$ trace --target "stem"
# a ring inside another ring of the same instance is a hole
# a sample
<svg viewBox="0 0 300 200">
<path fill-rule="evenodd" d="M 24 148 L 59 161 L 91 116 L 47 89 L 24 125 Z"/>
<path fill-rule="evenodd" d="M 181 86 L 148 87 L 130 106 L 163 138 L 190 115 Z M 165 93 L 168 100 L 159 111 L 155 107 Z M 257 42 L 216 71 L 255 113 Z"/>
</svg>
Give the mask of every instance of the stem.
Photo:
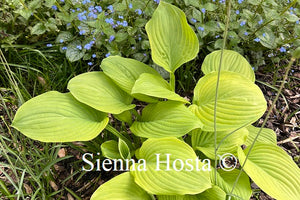
<svg viewBox="0 0 300 200">
<path fill-rule="evenodd" d="M 109 124 L 108 124 L 105 129 L 113 134 L 124 141 L 128 146 L 130 149 L 134 149 L 132 144 L 130 140 L 123 135 L 113 127 Z"/>
<path fill-rule="evenodd" d="M 171 90 L 174 91 L 175 91 L 175 74 L 172 72 L 170 72 L 170 82 Z"/>
<path fill-rule="evenodd" d="M 229 0 L 227 6 L 227 16 L 225 29 L 223 37 L 223 42 L 220 59 L 220 63 L 219 63 L 217 79 L 215 96 L 214 113 L 214 137 L 215 161 L 214 174 L 215 180 L 214 180 L 216 185 L 217 181 L 217 161 L 216 163 L 217 157 L 217 149 L 218 151 L 217 144 L 217 128 L 216 124 L 217 112 L 217 106 L 218 92 L 220 77 L 222 63 L 223 57 L 223 50 L 224 50 L 226 46 L 226 42 L 228 31 L 230 17 L 231 7 L 231 0 Z"/>
<path fill-rule="evenodd" d="M 287 81 L 289 71 L 290 71 L 292 65 L 296 59 L 293 57 L 292 57 L 289 63 L 285 74 L 282 82 L 276 96 L 269 109 L 265 119 L 262 125 L 253 142 L 249 148 L 249 150 L 247 154 L 244 162 L 241 167 L 241 169 L 235 181 L 231 191 L 230 191 L 229 195 L 231 195 L 233 192 L 235 188 L 240 177 L 244 167 L 249 156 L 249 155 L 253 148 L 255 143 L 267 121 L 271 113 L 273 107 L 276 106 L 276 103 L 279 97 L 284 86 L 286 79 Z M 229 197 L 229 200 L 232 198 L 230 197 Z"/>
</svg>

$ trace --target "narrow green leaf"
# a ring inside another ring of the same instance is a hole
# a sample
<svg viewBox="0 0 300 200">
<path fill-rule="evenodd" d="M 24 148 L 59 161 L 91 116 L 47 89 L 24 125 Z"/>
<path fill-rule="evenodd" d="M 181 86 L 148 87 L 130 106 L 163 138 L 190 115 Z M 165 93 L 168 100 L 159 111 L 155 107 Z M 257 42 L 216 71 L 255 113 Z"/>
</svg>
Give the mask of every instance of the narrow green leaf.
<svg viewBox="0 0 300 200">
<path fill-rule="evenodd" d="M 177 94 L 173 91 L 172 90 L 169 83 L 160 76 L 155 75 L 146 73 L 145 73 L 140 75 L 140 76 L 135 83 L 134 88 L 133 86 L 131 94 L 142 94 L 158 98 L 163 98 L 175 101 L 181 101 L 179 102 L 189 103 L 189 102 Z"/>
<path fill-rule="evenodd" d="M 169 136 L 179 137 L 184 135 L 194 129 L 203 127 L 199 119 L 181 103 L 177 102 L 167 101 L 163 101 L 165 102 L 161 102 L 154 104 L 150 104 L 143 109 L 142 117 L 141 117 L 140 121 L 135 121 L 129 129 L 136 135 L 142 137 L 150 138 L 171 137 Z"/>
<path fill-rule="evenodd" d="M 222 71 L 220 75 L 218 98 L 217 106 L 216 119 L 217 131 L 222 131 L 233 130 L 254 122 L 262 116 L 266 109 L 266 102 L 260 88 L 253 83 L 253 82 L 237 73 L 226 71 Z M 217 72 L 213 72 L 206 75 L 199 80 L 194 90 L 194 96 L 193 103 L 196 104 L 189 107 L 199 118 L 204 125 L 202 130 L 207 131 L 214 131 L 214 114 L 215 94 L 217 78 Z"/>
<path fill-rule="evenodd" d="M 118 147 L 119 152 L 122 158 L 125 159 L 130 159 L 131 157 L 130 150 L 127 144 L 123 140 L 119 138 Z"/>
<path fill-rule="evenodd" d="M 109 78 L 102 72 L 88 72 L 77 76 L 71 79 L 68 84 L 68 88 L 74 97 L 81 102 L 86 104 L 96 109 L 107 113 L 118 114 L 131 109 L 135 107 L 132 103 L 131 105 L 132 97 L 127 94 L 122 90 Z"/>
<path fill-rule="evenodd" d="M 132 89 L 136 81 L 142 73 L 147 73 L 159 76 L 159 73 L 149 66 L 143 63 L 133 59 L 118 57 L 120 56 L 111 56 L 109 57 L 104 59 L 101 64 L 101 67 L 104 73 L 114 81 L 120 88 L 126 92 L 126 93 L 131 94 Z M 136 98 L 143 101 L 148 102 L 156 102 L 159 101 L 155 98 L 151 98 L 147 96 L 143 95 L 139 95 L 138 94 L 134 95 L 132 95 Z"/>
<path fill-rule="evenodd" d="M 171 138 L 149 139 L 144 142 L 137 155 L 137 159 L 144 159 L 146 164 L 146 170 L 139 170 L 139 166 L 131 169 L 131 173 L 134 177 L 137 184 L 151 194 L 162 195 L 173 195 L 196 194 L 201 192 L 211 187 L 210 177 L 209 173 L 210 167 L 210 163 L 203 163 L 198 160 L 196 154 L 190 146 L 184 142 L 176 138 L 170 137 Z"/>
<path fill-rule="evenodd" d="M 176 7 L 170 4 L 161 1 L 158 7 L 153 14 L 152 18 L 146 25 L 146 29 L 149 39 L 151 50 L 152 58 L 154 62 L 162 67 L 169 72 L 173 72 L 179 67 L 183 64 L 193 59 L 197 56 L 199 49 L 199 42 L 196 35 L 192 29 L 187 22 L 186 17 L 183 11 Z"/>
<path fill-rule="evenodd" d="M 265 192 L 272 197 L 279 200 L 298 200 L 300 196 L 300 168 L 296 165 L 292 159 L 284 150 L 277 146 L 272 144 L 260 143 L 257 142 L 253 147 L 246 163 L 244 166 L 244 170 L 257 185 Z M 238 150 L 238 157 L 242 165 L 245 161 L 249 148 L 243 150 L 240 148 Z"/>
<path fill-rule="evenodd" d="M 107 141 L 101 144 L 101 151 L 104 157 L 111 159 L 122 159 L 122 158 L 119 152 L 118 146 L 118 142 L 117 142 L 113 140 L 108 140 L 110 141 Z"/>
<path fill-rule="evenodd" d="M 215 140 L 214 136 L 214 132 L 207 132 L 203 131 L 200 129 L 196 129 L 191 132 L 192 134 L 192 144 L 193 148 L 199 150 L 203 153 L 209 158 L 211 159 L 215 159 L 215 148 L 214 144 Z M 230 153 L 236 155 L 237 153 L 237 147 L 238 147 L 245 143 L 245 142 L 247 138 L 248 132 L 246 128 L 244 128 L 237 131 L 236 131 L 226 138 L 222 143 L 217 152 L 218 155 L 222 156 L 223 154 Z M 224 138 L 231 132 L 229 131 L 225 131 L 223 132 L 217 132 L 217 143 L 218 147 L 219 145 L 223 138 Z"/>
<path fill-rule="evenodd" d="M 247 78 L 253 82 L 255 81 L 255 75 L 253 70 L 251 66 L 245 58 L 237 52 L 230 50 L 223 50 L 223 58 L 221 68 L 222 71 L 230 71 L 238 73 L 243 76 Z M 210 72 L 214 72 L 218 71 L 219 67 L 221 54 L 222 50 L 216 50 L 218 51 L 214 51 L 206 56 L 204 60 L 201 68 L 204 74 L 209 74 Z"/>
<path fill-rule="evenodd" d="M 37 140 L 45 142 L 61 142 L 84 141 L 90 140 L 97 136 L 105 127 L 108 123 L 108 119 L 107 115 L 79 102 L 69 93 L 65 93 L 65 94 L 53 91 L 48 92 L 33 98 L 22 105 L 17 112 L 13 121 L 12 126 L 28 137 Z"/>
<path fill-rule="evenodd" d="M 151 196 L 148 194 L 141 188 L 135 183 L 133 178 L 130 174 L 129 172 L 126 172 L 113 178 L 107 182 L 101 185 L 93 194 L 91 198 L 91 200 L 152 200 Z"/>
<path fill-rule="evenodd" d="M 263 128 L 257 140 L 257 142 L 273 144 L 276 145 L 277 143 L 277 139 L 276 134 L 272 129 L 264 128 Z M 252 144 L 254 140 L 254 139 L 258 133 L 260 129 L 260 128 L 255 127 L 251 125 L 247 127 L 247 128 L 249 132 L 247 139 L 245 143 L 246 146 L 248 146 Z"/>
</svg>

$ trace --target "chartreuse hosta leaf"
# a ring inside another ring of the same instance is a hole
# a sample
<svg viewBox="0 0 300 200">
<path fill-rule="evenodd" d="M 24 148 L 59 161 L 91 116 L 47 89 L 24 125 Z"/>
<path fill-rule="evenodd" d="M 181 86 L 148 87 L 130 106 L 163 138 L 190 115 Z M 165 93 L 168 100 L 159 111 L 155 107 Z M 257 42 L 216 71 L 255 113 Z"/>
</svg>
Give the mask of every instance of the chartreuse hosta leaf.
<svg viewBox="0 0 300 200">
<path fill-rule="evenodd" d="M 212 188 L 210 188 L 199 194 L 195 195 L 163 195 L 157 196 L 158 198 L 158 200 L 225 200 L 226 198 L 226 194 L 222 189 L 217 186 L 213 185 Z"/>
<path fill-rule="evenodd" d="M 229 135 L 222 143 L 217 152 L 218 155 L 222 155 L 226 153 L 231 153 L 236 155 L 237 151 L 237 147 L 245 143 L 245 142 L 247 138 L 248 132 L 246 128 L 241 128 L 243 129 L 238 130 L 231 134 L 230 135 L 231 131 L 217 132 L 217 146 L 218 146 L 222 139 L 228 135 Z M 209 158 L 211 159 L 215 159 L 215 150 L 214 143 L 215 141 L 214 136 L 214 132 L 207 132 L 203 131 L 200 129 L 196 129 L 191 132 L 192 136 L 192 144 L 193 148 L 199 150 Z"/>
<path fill-rule="evenodd" d="M 131 94 L 131 91 L 136 81 L 139 77 L 141 74 L 146 73 L 155 75 L 160 76 L 158 72 L 149 66 L 143 63 L 136 60 L 127 58 L 123 58 L 119 56 L 111 56 L 109 57 L 104 59 L 101 64 L 101 67 L 104 73 L 112 79 L 120 88 L 126 92 L 126 93 Z M 155 98 L 151 98 L 144 95 L 136 94 L 135 93 L 134 97 L 140 100 L 147 102 L 156 102 L 159 101 Z"/>
<path fill-rule="evenodd" d="M 182 136 L 194 129 L 203 127 L 200 121 L 188 108 L 186 108 L 181 102 L 164 101 L 154 104 L 150 104 L 146 106 L 143 110 L 142 115 L 140 120 L 134 122 L 130 129 L 135 135 L 142 137 L 150 138 L 169 137 L 171 136 L 178 137 Z"/>
<path fill-rule="evenodd" d="M 120 159 L 122 158 L 119 151 L 118 142 L 117 142 L 113 140 L 108 140 L 110 141 L 105 141 L 105 142 L 101 144 L 101 151 L 103 156 L 110 159 Z"/>
<path fill-rule="evenodd" d="M 264 128 L 263 128 L 258 138 L 257 137 L 257 142 L 268 143 L 276 145 L 277 143 L 276 134 L 272 129 Z M 247 127 L 247 128 L 249 132 L 247 139 L 245 143 L 246 146 L 248 146 L 252 144 L 256 136 L 260 129 L 260 128 L 255 127 L 251 125 Z"/>
<path fill-rule="evenodd" d="M 186 17 L 183 11 L 176 7 L 170 4 L 161 1 L 158 7 L 153 14 L 152 18 L 146 25 L 146 29 L 150 44 L 151 50 L 152 58 L 154 62 L 162 67 L 169 72 L 173 72 L 179 67 L 183 64 L 195 58 L 199 50 L 199 43 L 196 35 L 192 29 L 187 22 Z"/>
<path fill-rule="evenodd" d="M 217 131 L 223 131 L 232 130 L 252 123 L 262 116 L 266 109 L 266 102 L 262 93 L 258 86 L 238 73 L 225 71 L 222 71 L 220 75 L 216 117 L 216 121 Z M 217 72 L 213 72 L 206 75 L 199 80 L 194 90 L 194 97 L 193 101 L 194 105 L 191 105 L 190 108 L 199 118 L 204 125 L 202 130 L 207 131 L 214 131 L 214 114 L 215 96 L 217 77 Z"/>
<path fill-rule="evenodd" d="M 70 93 L 61 93 L 54 91 L 48 92 L 33 98 L 22 105 L 17 112 L 13 121 L 12 126 L 27 136 L 33 139 L 45 142 L 61 142 L 84 141 L 90 140 L 97 136 L 105 127 L 108 122 L 107 114 L 103 113 L 77 101 Z"/>
<path fill-rule="evenodd" d="M 223 190 L 226 194 L 227 195 L 229 195 L 235 182 L 237 177 L 240 172 L 239 170 L 235 169 L 231 171 L 227 171 L 220 169 L 217 172 L 217 180 L 216 185 Z M 233 192 L 233 195 L 231 195 L 231 200 L 241 200 L 241 199 L 245 200 L 249 200 L 252 194 L 249 177 L 243 171 L 237 183 Z M 211 179 L 214 179 L 214 173 L 212 170 L 211 175 Z"/>
<path fill-rule="evenodd" d="M 130 173 L 131 172 L 126 172 L 113 178 L 107 182 L 101 185 L 93 194 L 91 198 L 91 200 L 152 200 L 152 197 L 135 183 L 133 178 Z"/>
<path fill-rule="evenodd" d="M 253 147 L 245 164 L 244 170 L 257 185 L 265 192 L 272 197 L 278 200 L 299 200 L 300 194 L 300 170 L 290 157 L 284 150 L 277 146 L 272 144 L 264 143 L 257 143 Z M 241 164 L 245 163 L 246 156 L 249 150 L 249 147 L 244 150 L 240 148 L 238 150 L 238 157 Z"/>
<path fill-rule="evenodd" d="M 74 97 L 81 102 L 86 104 L 98 110 L 109 113 L 115 114 L 119 114 L 124 111 L 129 110 L 135 107 L 132 103 L 131 105 L 132 97 L 119 88 L 113 81 L 102 72 L 88 72 L 77 76 L 71 79 L 68 84 L 68 88 Z"/>
<path fill-rule="evenodd" d="M 134 88 L 133 86 L 131 94 L 142 94 L 154 97 L 160 98 L 164 98 L 175 101 L 180 101 L 185 103 L 189 103 L 188 101 L 181 97 L 173 91 L 172 90 L 169 83 L 160 76 L 155 75 L 146 73 L 145 73 L 141 75 L 140 76 L 135 83 Z"/>
<path fill-rule="evenodd" d="M 236 72 L 252 81 L 253 83 L 255 80 L 255 75 L 253 70 L 251 66 L 248 62 L 243 56 L 236 52 L 231 50 L 223 50 L 223 55 L 222 60 L 221 71 L 229 71 Z M 201 68 L 204 74 L 209 74 L 210 72 L 214 72 L 218 71 L 219 67 L 221 54 L 222 50 L 216 50 L 218 51 L 214 51 L 205 57 Z"/>
<path fill-rule="evenodd" d="M 136 167 L 131 169 L 131 173 L 134 177 L 136 183 L 150 194 L 163 195 L 174 195 L 195 194 L 200 193 L 211 187 L 210 174 L 209 176 L 210 162 L 202 162 L 198 160 L 196 154 L 190 146 L 184 142 L 174 137 L 170 137 L 168 138 L 162 138 L 156 139 L 152 138 L 145 141 L 136 155 L 137 159 L 144 159 L 146 164 L 146 170 L 140 170 Z"/>
</svg>

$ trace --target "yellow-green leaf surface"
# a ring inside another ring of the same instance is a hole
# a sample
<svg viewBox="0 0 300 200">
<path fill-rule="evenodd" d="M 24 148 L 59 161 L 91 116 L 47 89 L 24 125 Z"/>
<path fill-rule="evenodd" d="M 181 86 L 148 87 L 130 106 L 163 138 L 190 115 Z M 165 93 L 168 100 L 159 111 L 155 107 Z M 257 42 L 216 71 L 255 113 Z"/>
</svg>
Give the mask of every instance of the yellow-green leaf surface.
<svg viewBox="0 0 300 200">
<path fill-rule="evenodd" d="M 77 101 L 70 93 L 61 93 L 54 91 L 48 92 L 33 98 L 23 104 L 18 110 L 13 121 L 12 126 L 28 137 L 37 140 L 45 142 L 61 142 L 84 141 L 90 140 L 97 136 L 105 127 L 108 122 L 107 114 L 103 113 Z"/>
<path fill-rule="evenodd" d="M 172 90 L 169 83 L 160 76 L 155 75 L 146 73 L 145 73 L 141 75 L 140 76 L 137 81 L 136 81 L 131 93 L 134 94 L 142 94 L 150 96 L 159 98 L 163 98 L 175 101 L 180 101 L 185 103 L 189 103 L 189 102 L 177 94 L 173 91 Z"/>
<path fill-rule="evenodd" d="M 253 70 L 251 66 L 248 62 L 243 56 L 236 52 L 231 50 L 223 50 L 223 56 L 221 68 L 221 71 L 229 71 L 236 72 L 252 81 L 253 83 L 255 80 L 255 75 Z M 222 52 L 221 50 L 216 50 L 218 51 L 214 51 L 205 57 L 201 68 L 204 74 L 209 74 L 210 72 L 214 72 L 218 71 L 220 63 L 221 52 Z"/>
<path fill-rule="evenodd" d="M 213 185 L 212 188 L 210 188 L 199 194 L 193 195 L 163 195 L 157 196 L 158 200 L 225 200 L 226 198 L 226 194 L 222 189 L 217 186 Z"/>
<path fill-rule="evenodd" d="M 248 132 L 246 128 L 243 128 L 231 134 L 230 133 L 229 131 L 225 132 L 217 132 L 217 146 L 220 146 L 219 145 L 223 138 L 224 138 L 228 135 L 229 135 L 222 143 L 219 148 L 217 152 L 218 155 L 222 156 L 222 155 L 227 153 L 231 153 L 236 155 L 237 151 L 237 147 L 245 143 L 245 142 L 247 138 Z M 215 159 L 215 150 L 214 143 L 215 141 L 214 136 L 214 132 L 207 132 L 203 131 L 200 129 L 196 129 L 191 132 L 192 134 L 192 144 L 193 148 L 199 150 L 203 153 L 209 158 L 211 159 Z"/>
<path fill-rule="evenodd" d="M 77 76 L 71 79 L 68 84 L 68 88 L 72 94 L 77 100 L 103 112 L 115 114 L 119 114 L 127 110 L 129 110 L 135 107 L 132 103 L 131 105 L 132 97 L 122 90 L 108 77 L 102 72 L 88 72 Z"/>
<path fill-rule="evenodd" d="M 113 178 L 107 182 L 101 185 L 94 193 L 91 198 L 91 200 L 152 200 L 151 196 L 141 188 L 135 183 L 133 178 L 130 174 L 129 172 L 126 172 Z"/>
<path fill-rule="evenodd" d="M 217 173 L 217 181 L 216 185 L 220 188 L 228 195 L 229 195 L 231 191 L 235 181 L 240 171 L 238 169 L 234 169 L 231 171 L 225 171 L 221 169 L 219 169 Z M 242 199 L 245 200 L 249 200 L 252 194 L 249 177 L 243 171 L 236 185 L 231 199 L 234 200 L 238 200 Z M 211 179 L 214 179 L 214 173 L 212 170 L 211 175 Z"/>
<path fill-rule="evenodd" d="M 244 167 L 244 170 L 257 185 L 265 192 L 272 197 L 278 200 L 299 200 L 300 194 L 300 171 L 299 167 L 295 164 L 291 157 L 282 149 L 276 145 L 263 143 L 255 143 L 249 156 Z M 242 165 L 245 162 L 246 156 L 249 150 L 249 147 L 244 150 L 240 148 L 238 150 L 238 157 Z"/>
<path fill-rule="evenodd" d="M 154 104 L 150 104 L 145 107 L 142 112 L 142 116 L 140 120 L 134 122 L 130 129 L 135 135 L 142 137 L 150 138 L 171 137 L 169 136 L 179 137 L 184 135 L 194 129 L 203 127 L 200 121 L 188 108 L 186 108 L 181 102 L 165 101 Z"/>
<path fill-rule="evenodd" d="M 152 18 L 146 25 L 146 29 L 149 39 L 151 50 L 152 58 L 154 62 L 162 67 L 169 72 L 173 72 L 179 67 L 183 64 L 193 59 L 197 56 L 199 49 L 199 42 L 196 35 L 192 29 L 187 22 L 186 17 L 183 11 L 176 7 L 170 4 L 161 1 L 158 7 L 153 14 Z"/>
<path fill-rule="evenodd" d="M 108 140 L 110 141 L 105 141 L 105 142 L 101 144 L 101 151 L 103 156 L 110 159 L 120 159 L 122 158 L 119 152 L 118 144 L 119 143 L 113 140 Z"/>
<path fill-rule="evenodd" d="M 162 195 L 173 195 L 196 194 L 201 192 L 211 187 L 210 175 L 208 170 L 210 169 L 209 163 L 204 164 L 198 160 L 196 154 L 190 146 L 184 142 L 174 137 L 169 138 L 149 139 L 144 142 L 137 155 L 137 159 L 144 159 L 147 165 L 146 170 L 133 170 L 131 167 L 131 173 L 134 177 L 137 184 L 151 194 Z M 161 163 L 163 162 L 169 162 L 167 163 Z M 189 165 L 186 164 L 188 161 Z"/>
<path fill-rule="evenodd" d="M 141 74 L 146 73 L 155 75 L 159 76 L 159 73 L 155 70 L 149 66 L 143 63 L 133 59 L 120 57 L 121 56 L 108 56 L 110 57 L 104 59 L 101 64 L 101 67 L 104 73 L 109 77 L 123 90 L 129 94 L 131 94 L 131 92 L 136 80 L 138 79 Z M 144 95 L 135 94 L 134 97 L 140 100 L 147 102 L 157 102 L 157 98 L 151 98 Z"/>
<path fill-rule="evenodd" d="M 272 129 L 264 128 L 263 128 L 257 140 L 257 142 L 273 144 L 276 145 L 277 143 L 277 138 L 276 134 Z M 260 129 L 251 125 L 247 127 L 247 128 L 249 132 L 247 139 L 245 143 L 246 147 L 247 146 L 251 145 Z"/>
<path fill-rule="evenodd" d="M 266 101 L 259 87 L 249 80 L 237 73 L 233 72 L 222 71 L 220 75 L 217 106 L 216 119 L 217 131 L 223 131 L 232 130 L 253 123 L 262 116 L 266 109 Z M 190 108 L 199 118 L 204 125 L 202 129 L 205 131 L 214 131 L 214 114 L 215 96 L 217 77 L 217 72 L 213 72 L 206 75 L 199 80 L 194 90 L 194 96 L 193 103 Z"/>
</svg>

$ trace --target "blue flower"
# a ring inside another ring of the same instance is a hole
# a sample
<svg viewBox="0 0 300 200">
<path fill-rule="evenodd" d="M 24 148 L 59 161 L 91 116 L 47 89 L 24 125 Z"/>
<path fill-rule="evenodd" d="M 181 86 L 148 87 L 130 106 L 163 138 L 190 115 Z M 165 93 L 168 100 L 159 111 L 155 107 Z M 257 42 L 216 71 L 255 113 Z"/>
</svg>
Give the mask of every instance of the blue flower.
<svg viewBox="0 0 300 200">
<path fill-rule="evenodd" d="M 203 14 L 207 11 L 206 10 L 205 8 L 202 8 L 201 11 Z"/>
<path fill-rule="evenodd" d="M 105 56 L 105 57 L 109 57 L 111 54 L 109 51 Z"/>
<path fill-rule="evenodd" d="M 85 15 L 86 11 L 79 13 L 77 16 L 80 21 L 87 20 L 87 17 Z"/>
<path fill-rule="evenodd" d="M 266 37 L 266 33 L 263 33 L 262 36 L 265 37 Z"/>
<path fill-rule="evenodd" d="M 67 50 L 67 47 L 65 46 L 61 48 L 63 49 L 61 50 Z"/>
<path fill-rule="evenodd" d="M 255 42 L 259 42 L 261 40 L 259 38 L 255 38 L 254 40 Z"/>
<path fill-rule="evenodd" d="M 128 7 L 129 7 L 130 10 L 132 7 L 132 3 L 130 3 Z"/>
<path fill-rule="evenodd" d="M 79 34 L 82 35 L 86 33 L 86 31 L 84 30 L 80 30 Z"/>
<path fill-rule="evenodd" d="M 299 20 L 298 21 L 297 19 L 296 24 L 299 24 Z"/>
<path fill-rule="evenodd" d="M 160 2 L 160 0 L 154 0 L 155 3 L 159 4 Z"/>
<path fill-rule="evenodd" d="M 67 23 L 67 26 L 71 26 L 71 23 Z"/>
<path fill-rule="evenodd" d="M 102 7 L 100 6 L 95 6 L 95 8 L 100 14 L 102 11 Z"/>
<path fill-rule="evenodd" d="M 61 38 L 59 42 L 62 43 L 65 41 L 62 39 Z"/>
<path fill-rule="evenodd" d="M 258 21 L 258 24 L 262 24 L 263 23 L 263 19 L 262 19 Z"/>
<path fill-rule="evenodd" d="M 238 10 L 236 10 L 236 14 L 239 15 L 240 13 L 240 11 Z"/>
<path fill-rule="evenodd" d="M 82 3 L 83 4 L 91 3 L 91 1 L 89 0 L 83 0 Z"/>
<path fill-rule="evenodd" d="M 238 0 L 238 3 L 240 4 L 245 0 Z"/>
<path fill-rule="evenodd" d="M 145 53 L 142 54 L 146 57 L 148 55 Z"/>
<path fill-rule="evenodd" d="M 107 7 L 113 14 L 114 10 L 114 9 L 112 5 L 110 5 Z"/>
<path fill-rule="evenodd" d="M 245 36 L 248 36 L 249 34 L 246 30 L 244 33 Z"/>
<path fill-rule="evenodd" d="M 60 0 L 62 3 L 66 1 L 63 0 Z"/>
<path fill-rule="evenodd" d="M 279 52 L 286 52 L 286 49 L 283 47 L 282 46 L 279 50 L 281 51 Z"/>
<path fill-rule="evenodd" d="M 219 38 L 220 36 L 221 35 L 216 35 L 215 38 Z"/>
<path fill-rule="evenodd" d="M 203 31 L 204 31 L 204 27 L 199 26 L 198 29 L 198 30 Z"/>
<path fill-rule="evenodd" d="M 70 9 L 70 11 L 74 13 L 76 11 L 74 9 Z"/>
<path fill-rule="evenodd" d="M 194 23 L 196 23 L 198 21 L 194 18 L 193 18 L 190 20 Z"/>
<path fill-rule="evenodd" d="M 112 25 L 114 24 L 114 22 L 113 18 L 107 18 L 106 17 L 105 22 Z"/>
<path fill-rule="evenodd" d="M 96 58 L 96 54 L 92 54 L 92 58 Z"/>
<path fill-rule="evenodd" d="M 50 44 L 45 45 L 48 47 L 52 47 L 53 45 L 49 43 Z"/>
<path fill-rule="evenodd" d="M 142 14 L 142 10 L 140 9 L 136 9 L 135 12 L 137 12 L 138 15 L 141 15 Z"/>
<path fill-rule="evenodd" d="M 246 23 L 246 21 L 242 21 L 240 24 L 240 26 L 244 26 Z"/>
<path fill-rule="evenodd" d="M 51 8 L 56 11 L 57 10 L 57 6 L 55 5 L 54 4 Z"/>
<path fill-rule="evenodd" d="M 94 64 L 92 62 L 88 62 L 89 67 L 90 66 Z"/>
<path fill-rule="evenodd" d="M 128 22 L 124 20 L 122 24 L 123 27 L 127 27 L 128 26 Z"/>
<path fill-rule="evenodd" d="M 111 35 L 108 41 L 109 41 L 110 44 L 115 38 L 115 36 L 113 35 Z"/>
<path fill-rule="evenodd" d="M 118 17 L 119 19 L 123 19 L 125 18 L 121 15 L 119 15 Z"/>
<path fill-rule="evenodd" d="M 92 46 L 93 45 L 89 43 L 84 46 L 84 47 L 86 50 L 90 50 Z"/>
<path fill-rule="evenodd" d="M 82 50 L 82 46 L 81 45 L 77 45 L 76 48 L 80 50 Z"/>
</svg>

